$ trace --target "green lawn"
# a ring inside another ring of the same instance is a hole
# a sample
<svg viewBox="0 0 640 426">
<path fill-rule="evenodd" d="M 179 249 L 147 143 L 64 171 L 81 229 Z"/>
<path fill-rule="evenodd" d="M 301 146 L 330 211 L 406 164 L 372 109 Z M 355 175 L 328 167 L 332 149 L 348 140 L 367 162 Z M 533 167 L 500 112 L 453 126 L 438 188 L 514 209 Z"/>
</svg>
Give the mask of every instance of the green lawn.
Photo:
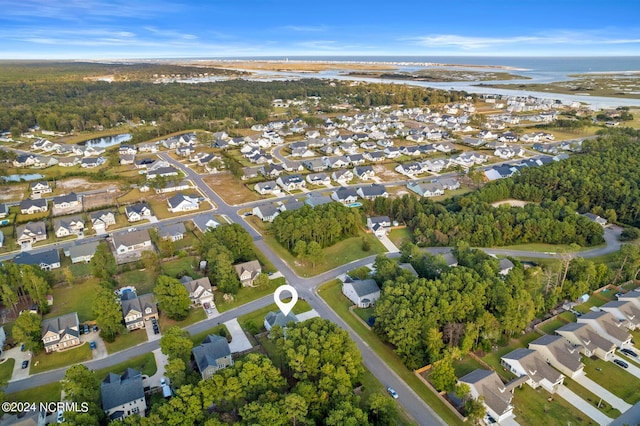
<svg viewBox="0 0 640 426">
<path fill-rule="evenodd" d="M 12 376 L 13 370 L 15 363 L 15 359 L 11 358 L 6 358 L 5 361 L 0 364 L 0 382 L 2 382 L 10 380 Z"/>
<path fill-rule="evenodd" d="M 209 329 L 197 334 L 191 335 L 190 338 L 193 342 L 195 346 L 200 345 L 207 336 L 211 334 L 220 335 L 221 330 L 225 330 L 227 335 L 231 334 L 230 333 L 224 324 Z"/>
<path fill-rule="evenodd" d="M 161 263 L 162 270 L 164 274 L 172 277 L 176 277 L 185 273 L 193 278 L 198 278 L 202 276 L 202 274 L 198 268 L 198 258 L 194 256 L 189 256 L 185 257 L 170 261 Z"/>
<path fill-rule="evenodd" d="M 373 234 L 367 234 L 361 231 L 358 236 L 347 239 L 328 247 L 323 250 L 323 259 L 316 264 L 315 268 L 309 263 L 297 259 L 276 241 L 274 236 L 268 234 L 264 235 L 264 240 L 275 252 L 280 257 L 300 276 L 313 276 L 330 270 L 353 261 L 366 257 L 386 252 L 384 247 Z M 366 252 L 362 250 L 362 239 L 363 235 L 370 243 L 371 249 Z"/>
<path fill-rule="evenodd" d="M 569 252 L 575 252 L 576 250 L 569 245 L 559 245 L 540 243 L 529 243 L 527 244 L 521 244 L 517 245 L 505 246 L 499 247 L 502 249 L 518 250 L 523 251 L 558 253 Z M 603 245 L 587 247 L 580 247 L 577 252 L 589 250 L 600 247 L 604 247 L 604 243 Z"/>
<path fill-rule="evenodd" d="M 551 335 L 555 334 L 555 330 L 561 327 L 567 323 L 558 318 L 555 318 L 539 328 L 547 334 Z"/>
<path fill-rule="evenodd" d="M 57 352 L 46 354 L 44 351 L 32 357 L 30 369 L 30 374 L 34 374 L 50 370 L 68 366 L 90 360 L 93 358 L 89 344 L 85 343 L 78 347 L 61 352 Z"/>
<path fill-rule="evenodd" d="M 513 401 L 514 409 L 516 420 L 521 426 L 558 425 L 597 425 L 593 421 L 566 401 L 556 395 L 553 396 L 543 389 L 539 388 L 535 390 L 524 384 L 521 388 L 516 388 Z"/>
<path fill-rule="evenodd" d="M 270 305 L 238 318 L 239 323 L 243 329 L 247 330 L 247 324 L 252 323 L 257 326 L 263 331 L 265 330 L 263 325 L 265 316 L 272 311 L 278 313 L 279 309 L 275 303 Z M 308 302 L 299 299 L 291 311 L 295 314 L 299 314 L 308 311 L 312 309 Z M 285 302 L 287 299 L 283 299 Z"/>
<path fill-rule="evenodd" d="M 85 279 L 82 283 L 68 286 L 57 286 L 52 289 L 53 301 L 53 305 L 49 314 L 45 315 L 44 319 L 55 317 L 73 312 L 78 312 L 78 316 L 80 323 L 95 318 L 92 311 L 92 307 L 99 287 L 98 279 L 94 278 Z"/>
<path fill-rule="evenodd" d="M 412 236 L 410 230 L 405 227 L 391 230 L 388 235 L 391 241 L 399 248 L 404 241 L 412 241 Z"/>
<path fill-rule="evenodd" d="M 352 311 L 361 318 L 366 323 L 370 317 L 374 315 L 374 308 L 370 307 L 372 308 L 356 308 Z"/>
<path fill-rule="evenodd" d="M 90 266 L 88 263 L 77 263 L 69 266 L 69 268 L 71 271 L 74 277 L 78 278 L 79 277 L 84 277 L 89 276 L 91 275 Z"/>
<path fill-rule="evenodd" d="M 109 373 L 122 374 L 128 368 L 132 368 L 141 371 L 143 375 L 152 376 L 157 372 L 157 368 L 153 352 L 129 359 L 128 361 L 103 369 L 95 371 L 96 376 L 99 380 L 103 380 Z"/>
<path fill-rule="evenodd" d="M 125 334 L 121 334 L 117 336 L 114 342 L 110 343 L 105 341 L 105 345 L 109 354 L 111 354 L 145 342 L 148 340 L 146 330 L 142 329 L 131 331 Z"/>
<path fill-rule="evenodd" d="M 564 321 L 566 323 L 575 322 L 577 321 L 577 317 L 573 313 L 569 311 L 564 311 L 566 312 L 561 313 L 558 317 Z"/>
<path fill-rule="evenodd" d="M 155 285 L 155 279 L 154 275 L 145 271 L 135 270 L 121 273 L 117 278 L 120 286 L 135 286 L 137 294 L 141 295 L 142 294 L 152 293 Z"/>
<path fill-rule="evenodd" d="M 582 313 L 588 313 L 592 307 L 598 307 L 608 302 L 606 299 L 593 295 L 591 295 L 587 302 L 581 304 L 574 307 L 575 310 Z"/>
<path fill-rule="evenodd" d="M 468 355 L 466 355 L 460 359 L 454 359 L 453 364 L 455 371 L 456 377 L 460 378 L 468 374 L 477 369 L 487 369 L 485 367 L 473 358 Z"/>
<path fill-rule="evenodd" d="M 160 330 L 163 331 L 173 326 L 178 326 L 182 328 L 195 323 L 203 320 L 207 318 L 206 313 L 203 308 L 199 307 L 195 307 L 190 309 L 187 316 L 184 320 L 180 321 L 175 321 L 166 317 L 164 314 L 160 314 L 159 322 Z"/>
<path fill-rule="evenodd" d="M 640 379 L 639 379 L 611 362 L 607 362 L 600 359 L 592 359 L 583 357 L 582 361 L 585 365 L 584 370 L 588 377 L 603 387 L 632 405 L 640 401 Z"/>
<path fill-rule="evenodd" d="M 516 377 L 513 374 L 504 368 L 500 363 L 500 358 L 506 354 L 509 353 L 518 348 L 526 348 L 529 343 L 541 336 L 538 332 L 531 332 L 516 339 L 512 339 L 508 345 L 499 348 L 485 355 L 482 359 L 485 362 L 495 369 L 495 370 L 504 380 L 508 381 Z"/>
<path fill-rule="evenodd" d="M 61 393 L 61 387 L 60 382 L 54 382 L 45 385 L 41 385 L 37 387 L 20 391 L 18 392 L 7 394 L 6 399 L 7 401 L 16 402 L 26 401 L 39 403 L 42 402 L 51 402 L 60 401 Z"/>
<path fill-rule="evenodd" d="M 347 309 L 353 304 L 341 294 L 341 282 L 338 280 L 334 280 L 322 285 L 318 290 L 319 294 L 350 327 L 364 339 L 372 350 L 403 380 L 411 387 L 416 394 L 422 398 L 424 402 L 430 406 L 448 425 L 458 425 L 462 424 L 458 417 L 454 415 L 450 408 L 435 395 L 408 369 L 404 365 L 400 359 L 394 354 L 392 349 L 381 341 L 373 332 L 368 329 L 356 318 Z"/>
<path fill-rule="evenodd" d="M 214 291 L 214 299 L 217 309 L 221 313 L 265 296 L 275 291 L 276 288 L 287 283 L 284 277 L 269 280 L 269 285 L 262 287 L 241 287 L 235 296 L 235 300 L 231 302 L 224 302 L 223 293 L 217 290 Z"/>
<path fill-rule="evenodd" d="M 593 406 L 597 408 L 599 403 L 600 405 L 599 409 L 607 416 L 611 418 L 618 418 L 621 414 L 619 410 L 614 408 L 610 405 L 604 401 L 598 396 L 569 378 L 564 378 L 564 385 L 579 396 L 579 397 L 588 402 Z"/>
</svg>

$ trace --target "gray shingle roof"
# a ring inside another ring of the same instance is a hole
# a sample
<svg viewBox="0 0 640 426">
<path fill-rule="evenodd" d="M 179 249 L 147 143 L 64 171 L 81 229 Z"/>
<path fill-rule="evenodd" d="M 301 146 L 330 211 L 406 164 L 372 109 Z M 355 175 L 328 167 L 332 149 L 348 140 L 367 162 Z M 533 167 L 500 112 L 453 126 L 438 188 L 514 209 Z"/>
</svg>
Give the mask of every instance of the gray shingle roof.
<svg viewBox="0 0 640 426">
<path fill-rule="evenodd" d="M 375 280 L 371 279 L 366 279 L 364 280 L 355 280 L 351 283 L 354 289 L 359 297 L 363 297 L 379 291 L 381 290 Z"/>
<path fill-rule="evenodd" d="M 105 378 L 101 384 L 101 390 L 102 406 L 104 410 L 108 410 L 126 403 L 139 399 L 144 398 L 144 389 L 141 372 L 130 368 L 121 376 L 111 373 Z"/>
<path fill-rule="evenodd" d="M 226 338 L 224 337 L 212 334 L 208 336 L 203 340 L 202 344 L 192 349 L 192 352 L 200 373 L 210 366 L 218 366 L 218 359 L 231 355 L 230 348 Z"/>
</svg>

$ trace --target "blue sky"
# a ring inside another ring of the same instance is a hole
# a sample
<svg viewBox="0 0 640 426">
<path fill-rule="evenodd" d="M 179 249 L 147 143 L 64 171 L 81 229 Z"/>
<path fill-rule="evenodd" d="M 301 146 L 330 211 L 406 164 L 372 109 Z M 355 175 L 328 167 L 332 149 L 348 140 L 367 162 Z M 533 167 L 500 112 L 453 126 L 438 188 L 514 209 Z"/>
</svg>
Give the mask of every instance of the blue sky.
<svg viewBox="0 0 640 426">
<path fill-rule="evenodd" d="M 98 59 L 121 58 L 219 57 L 328 55 L 511 56 L 545 56 L 640 55 L 640 0 L 601 1 L 587 0 L 486 0 L 428 1 L 424 0 L 368 1 L 213 0 L 170 1 L 166 0 L 0 0 L 0 59 Z"/>
</svg>

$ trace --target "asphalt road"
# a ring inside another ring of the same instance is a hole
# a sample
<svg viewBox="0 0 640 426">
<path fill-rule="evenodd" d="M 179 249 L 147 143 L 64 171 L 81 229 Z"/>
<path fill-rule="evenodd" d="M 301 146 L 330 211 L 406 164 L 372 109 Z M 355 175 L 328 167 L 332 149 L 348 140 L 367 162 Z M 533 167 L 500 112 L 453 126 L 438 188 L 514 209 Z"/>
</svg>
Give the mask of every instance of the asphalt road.
<svg viewBox="0 0 640 426">
<path fill-rule="evenodd" d="M 357 267 L 374 262 L 375 256 L 364 258 L 316 276 L 309 278 L 297 276 L 272 250 L 264 241 L 261 235 L 237 213 L 238 208 L 264 203 L 264 201 L 250 203 L 240 206 L 230 206 L 211 189 L 198 174 L 172 158 L 166 153 L 160 153 L 160 157 L 182 170 L 197 186 L 205 195 L 217 205 L 217 213 L 228 217 L 245 228 L 253 238 L 256 245 L 283 275 L 289 284 L 293 285 L 302 297 L 323 317 L 332 321 L 348 332 L 361 351 L 364 364 L 380 381 L 383 385 L 395 388 L 399 395 L 398 401 L 411 416 L 421 425 L 445 424 L 425 402 L 378 357 L 363 339 L 356 333 L 317 295 L 316 290 L 319 285 Z M 273 303 L 273 296 L 269 295 L 226 312 L 217 317 L 186 327 L 192 333 L 199 333 L 226 321 L 246 314 Z M 85 363 L 90 369 L 102 369 L 152 351 L 158 348 L 158 341 L 152 341 L 121 351 L 106 358 Z M 6 390 L 7 393 L 28 389 L 63 379 L 65 368 L 29 376 L 31 377 L 10 382 Z M 607 246 L 579 253 L 585 257 L 593 257 L 619 250 L 620 244 L 616 237 L 620 232 L 620 228 L 609 228 L 604 232 Z M 554 254 L 496 249 L 483 249 L 489 253 L 516 256 L 539 257 L 553 257 Z M 60 249 L 80 242 L 96 240 L 105 237 L 90 237 L 85 239 L 56 244 Z M 191 219 L 195 214 L 163 220 L 163 224 L 175 223 Z M 158 224 L 135 225 L 137 229 L 154 228 Z M 406 183 L 406 181 L 385 182 L 386 186 Z M 50 249 L 51 245 L 32 250 L 36 252 Z M 434 248 L 428 250 L 435 253 L 448 249 L 444 248 Z M 0 260 L 12 257 L 13 255 L 1 256 Z M 454 175 L 450 173 L 442 176 Z"/>
</svg>

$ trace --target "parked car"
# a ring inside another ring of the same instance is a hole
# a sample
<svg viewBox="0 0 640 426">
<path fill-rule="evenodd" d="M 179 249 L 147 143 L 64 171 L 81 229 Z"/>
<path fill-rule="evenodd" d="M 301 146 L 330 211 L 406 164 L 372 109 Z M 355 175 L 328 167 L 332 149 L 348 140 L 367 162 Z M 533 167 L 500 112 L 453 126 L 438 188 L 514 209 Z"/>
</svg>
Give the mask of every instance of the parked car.
<svg viewBox="0 0 640 426">
<path fill-rule="evenodd" d="M 100 331 L 99 330 L 98 326 L 96 325 L 93 326 L 93 331 L 96 332 Z"/>
<path fill-rule="evenodd" d="M 64 415 L 64 411 L 63 410 L 59 410 L 57 414 L 57 423 L 64 423 L 65 421 Z"/>
<path fill-rule="evenodd" d="M 26 348 L 25 345 L 26 344 L 21 344 L 21 349 L 20 347 L 21 352 L 24 352 Z"/>
<path fill-rule="evenodd" d="M 396 391 L 391 387 L 387 387 L 387 392 L 395 399 L 399 398 L 398 397 L 398 395 Z"/>
<path fill-rule="evenodd" d="M 614 359 L 613 362 L 619 366 L 623 368 L 628 368 L 628 364 L 627 363 L 623 361 L 618 359 Z"/>
<path fill-rule="evenodd" d="M 638 358 L 638 354 L 632 350 L 625 348 L 624 348 L 619 351 L 622 352 L 622 353 L 631 357 Z"/>
<path fill-rule="evenodd" d="M 29 362 L 28 360 L 24 360 L 22 363 L 22 369 L 26 369 L 28 366 Z"/>
<path fill-rule="evenodd" d="M 162 377 L 160 383 L 162 386 L 166 385 L 166 380 L 163 376 L 163 379 Z"/>
<path fill-rule="evenodd" d="M 98 347 L 97 346 L 95 342 L 96 341 L 91 341 L 90 344 L 90 349 L 94 350 Z"/>
<path fill-rule="evenodd" d="M 89 326 L 86 324 L 84 324 L 84 334 L 88 334 L 89 332 Z"/>
</svg>

